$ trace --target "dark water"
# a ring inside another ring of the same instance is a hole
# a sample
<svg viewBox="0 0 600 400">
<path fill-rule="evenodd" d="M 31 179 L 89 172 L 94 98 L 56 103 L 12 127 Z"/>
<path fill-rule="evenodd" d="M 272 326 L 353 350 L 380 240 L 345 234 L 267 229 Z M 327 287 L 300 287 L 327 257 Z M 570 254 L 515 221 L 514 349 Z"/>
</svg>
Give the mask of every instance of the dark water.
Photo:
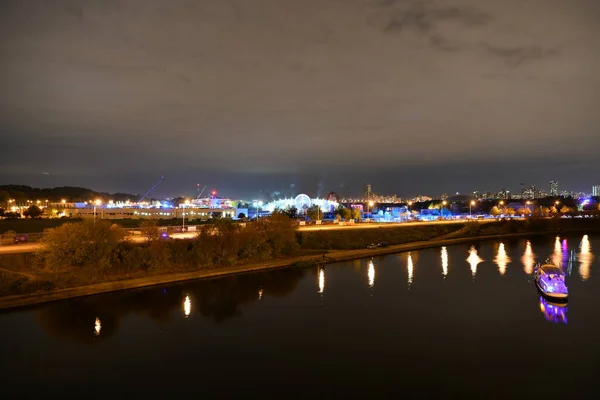
<svg viewBox="0 0 600 400">
<path fill-rule="evenodd" d="M 265 398 L 329 397 L 333 396 L 373 398 L 399 396 L 493 398 L 535 396 L 579 398 L 597 397 L 600 362 L 599 264 L 592 251 L 600 252 L 600 238 L 562 237 L 526 240 L 474 243 L 482 262 L 468 262 L 470 244 L 327 265 L 323 269 L 291 269 L 69 300 L 0 314 L 0 392 L 4 398 L 57 394 L 86 398 L 133 396 L 172 398 L 192 395 L 198 398 L 232 397 Z M 567 305 L 544 304 L 532 282 L 533 256 L 537 262 L 549 257 L 564 263 L 571 296 Z"/>
</svg>

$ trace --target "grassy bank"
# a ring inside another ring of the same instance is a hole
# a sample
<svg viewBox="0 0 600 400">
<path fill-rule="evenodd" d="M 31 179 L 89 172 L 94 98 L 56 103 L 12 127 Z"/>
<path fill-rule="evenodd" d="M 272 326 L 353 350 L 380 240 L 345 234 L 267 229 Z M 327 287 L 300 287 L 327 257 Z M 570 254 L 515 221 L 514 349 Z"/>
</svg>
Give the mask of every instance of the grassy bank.
<svg viewBox="0 0 600 400">
<path fill-rule="evenodd" d="M 392 228 L 302 231 L 296 231 L 283 220 L 280 227 L 266 221 L 252 225 L 252 230 L 235 228 L 226 224 L 222 226 L 219 234 L 213 235 L 201 231 L 197 239 L 165 241 L 154 240 L 142 245 L 119 242 L 109 249 L 88 249 L 83 258 L 76 259 L 69 253 L 55 255 L 55 260 L 47 254 L 17 254 L 0 256 L 0 309 L 15 301 L 15 295 L 33 295 L 26 298 L 49 299 L 62 298 L 184 280 L 293 265 L 306 266 L 322 261 L 323 254 L 329 262 L 461 242 L 467 240 L 534 234 L 550 234 L 574 232 L 600 233 L 600 220 L 560 220 L 501 221 L 483 224 L 478 223 L 429 225 L 409 224 Z M 385 241 L 391 245 L 386 248 L 366 249 L 367 244 Z M 73 248 L 85 247 L 78 238 L 72 242 Z M 58 237 L 61 247 L 67 239 Z M 94 259 L 93 263 L 85 262 L 86 258 Z"/>
</svg>

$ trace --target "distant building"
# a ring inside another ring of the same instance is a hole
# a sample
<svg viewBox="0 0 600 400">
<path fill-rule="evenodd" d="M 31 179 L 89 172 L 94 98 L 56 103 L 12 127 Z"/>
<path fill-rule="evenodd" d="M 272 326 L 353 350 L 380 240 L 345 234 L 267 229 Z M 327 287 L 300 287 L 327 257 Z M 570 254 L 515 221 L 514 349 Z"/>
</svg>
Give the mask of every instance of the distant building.
<svg viewBox="0 0 600 400">
<path fill-rule="evenodd" d="M 115 207 L 109 208 L 105 207 L 67 208 L 61 210 L 64 216 L 74 218 L 87 218 L 108 219 L 180 219 L 185 215 L 185 219 L 208 219 L 215 214 L 219 214 L 223 217 L 237 218 L 236 208 L 202 208 L 191 206 L 176 208 L 127 208 Z"/>
<path fill-rule="evenodd" d="M 551 181 L 549 182 L 550 188 L 550 196 L 558 196 L 559 192 L 559 186 L 558 181 Z"/>
<path fill-rule="evenodd" d="M 600 185 L 595 185 L 593 186 L 592 187 L 592 196 L 600 196 Z"/>
</svg>

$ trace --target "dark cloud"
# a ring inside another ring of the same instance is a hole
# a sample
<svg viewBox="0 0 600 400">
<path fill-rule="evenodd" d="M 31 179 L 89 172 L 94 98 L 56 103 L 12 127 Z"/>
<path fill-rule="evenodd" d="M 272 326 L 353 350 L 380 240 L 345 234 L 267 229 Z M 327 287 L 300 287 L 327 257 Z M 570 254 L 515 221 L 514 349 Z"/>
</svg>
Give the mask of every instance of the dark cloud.
<svg viewBox="0 0 600 400">
<path fill-rule="evenodd" d="M 504 61 L 508 65 L 512 67 L 517 67 L 526 62 L 531 61 L 536 61 L 541 60 L 547 57 L 555 56 L 559 54 L 558 49 L 545 49 L 540 46 L 514 47 L 510 48 L 505 48 L 484 44 L 485 50 Z"/>
<path fill-rule="evenodd" d="M 379 191 L 401 194 L 448 191 L 452 188 L 511 186 L 523 181 L 541 184 L 555 178 L 576 189 L 596 183 L 593 163 L 571 175 L 572 160 L 594 160 L 599 146 L 600 41 L 600 2 L 593 0 L 509 0 L 498 2 L 476 0 L 414 1 L 346 0 L 252 0 L 169 0 L 94 1 L 90 0 L 2 1 L 0 16 L 0 182 L 45 185 L 82 185 L 104 190 L 144 193 L 161 175 L 167 177 L 160 190 L 166 193 L 194 192 L 197 182 L 212 185 L 237 196 L 255 196 L 261 193 L 301 191 L 359 193 L 367 180 L 377 185 Z M 556 159 L 568 162 L 566 167 L 556 168 Z"/>
</svg>

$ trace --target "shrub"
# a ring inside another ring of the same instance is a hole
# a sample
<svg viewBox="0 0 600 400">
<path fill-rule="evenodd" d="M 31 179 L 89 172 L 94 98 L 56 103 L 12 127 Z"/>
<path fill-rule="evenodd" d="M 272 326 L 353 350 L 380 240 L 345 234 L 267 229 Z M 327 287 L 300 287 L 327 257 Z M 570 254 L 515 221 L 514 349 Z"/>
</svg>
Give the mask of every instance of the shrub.
<svg viewBox="0 0 600 400">
<path fill-rule="evenodd" d="M 119 244 L 125 237 L 125 232 L 119 227 L 103 220 L 97 221 L 86 220 L 78 223 L 67 223 L 53 229 L 48 229 L 41 241 L 42 246 L 41 255 L 48 267 L 55 268 L 66 265 L 74 266 L 95 265 L 109 265 L 116 257 Z"/>
<path fill-rule="evenodd" d="M 160 233 L 159 224 L 156 219 L 146 219 L 141 222 L 140 226 L 141 230 L 141 234 L 149 241 L 160 240 Z"/>
</svg>

